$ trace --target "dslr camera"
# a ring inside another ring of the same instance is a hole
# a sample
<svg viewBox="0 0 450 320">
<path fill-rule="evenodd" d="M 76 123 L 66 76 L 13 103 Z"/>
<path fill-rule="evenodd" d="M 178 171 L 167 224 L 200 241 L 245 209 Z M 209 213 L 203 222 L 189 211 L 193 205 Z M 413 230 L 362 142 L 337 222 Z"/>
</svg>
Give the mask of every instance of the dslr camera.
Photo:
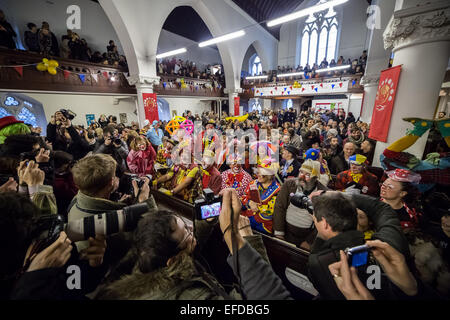
<svg viewBox="0 0 450 320">
<path fill-rule="evenodd" d="M 129 206 L 119 210 L 108 211 L 103 213 L 90 215 L 82 219 L 69 222 L 65 224 L 63 218 L 59 215 L 48 215 L 40 217 L 36 222 L 36 226 L 32 233 L 32 237 L 38 240 L 38 246 L 36 252 L 40 252 L 56 241 L 62 231 L 65 231 L 68 237 L 72 242 L 76 242 L 86 240 L 90 237 L 95 238 L 96 235 L 109 235 L 117 233 L 133 231 L 137 226 L 138 222 L 142 215 L 148 212 L 149 208 L 147 203 L 140 203 L 135 205 Z"/>
<path fill-rule="evenodd" d="M 194 202 L 195 212 L 195 219 L 199 220 L 203 220 L 220 216 L 222 199 L 218 196 L 215 196 L 213 191 L 208 188 L 203 189 L 203 198 L 198 199 Z"/>
<path fill-rule="evenodd" d="M 295 194 L 291 194 L 290 202 L 296 207 L 300 208 L 301 209 L 305 209 L 311 214 L 313 214 L 313 210 L 314 210 L 312 202 L 310 198 L 302 192 L 298 190 Z"/>
<path fill-rule="evenodd" d="M 69 120 L 73 120 L 75 118 L 76 114 L 72 111 L 68 109 L 60 109 L 59 111 L 62 113 L 65 118 Z"/>
</svg>

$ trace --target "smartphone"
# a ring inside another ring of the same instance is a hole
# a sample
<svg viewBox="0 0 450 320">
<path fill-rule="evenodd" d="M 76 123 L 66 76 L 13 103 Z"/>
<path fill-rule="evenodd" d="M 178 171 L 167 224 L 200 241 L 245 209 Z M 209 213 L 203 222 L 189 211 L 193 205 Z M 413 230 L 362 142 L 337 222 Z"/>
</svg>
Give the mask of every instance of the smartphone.
<svg viewBox="0 0 450 320">
<path fill-rule="evenodd" d="M 351 248 L 348 248 L 344 251 L 347 255 L 349 261 L 349 265 L 354 267 L 358 267 L 362 266 L 367 265 L 369 258 L 369 253 L 371 249 L 368 245 L 364 244 L 366 245 L 362 245 Z"/>
<path fill-rule="evenodd" d="M 215 203 L 207 205 L 200 206 L 201 220 L 209 219 L 207 218 L 213 218 L 219 216 L 221 211 L 221 202 L 215 202 Z"/>
<path fill-rule="evenodd" d="M 254 202 L 259 204 L 262 202 L 261 199 L 258 188 L 256 184 L 251 184 L 249 190 L 249 199 Z"/>
</svg>

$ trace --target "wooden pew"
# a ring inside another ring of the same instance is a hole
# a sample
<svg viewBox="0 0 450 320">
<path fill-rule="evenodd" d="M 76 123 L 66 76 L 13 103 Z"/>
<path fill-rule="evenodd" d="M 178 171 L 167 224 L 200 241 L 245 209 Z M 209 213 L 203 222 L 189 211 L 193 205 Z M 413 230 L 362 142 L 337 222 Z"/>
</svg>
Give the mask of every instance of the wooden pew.
<svg viewBox="0 0 450 320">
<path fill-rule="evenodd" d="M 311 300 L 317 293 L 307 278 L 307 263 L 309 255 L 308 251 L 299 248 L 285 241 L 260 233 L 263 239 L 273 270 L 281 279 L 286 288 L 290 291 L 293 298 L 299 300 Z M 163 207 L 171 210 L 192 221 L 194 214 L 194 205 L 172 196 L 167 195 L 158 191 L 151 190 L 157 204 Z M 253 230 L 254 234 L 260 232 Z"/>
</svg>

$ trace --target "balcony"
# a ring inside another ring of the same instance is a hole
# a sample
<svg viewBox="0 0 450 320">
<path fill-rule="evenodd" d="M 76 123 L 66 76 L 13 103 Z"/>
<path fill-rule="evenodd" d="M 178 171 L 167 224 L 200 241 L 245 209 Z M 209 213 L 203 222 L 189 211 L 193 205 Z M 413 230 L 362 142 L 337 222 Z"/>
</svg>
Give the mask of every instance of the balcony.
<svg viewBox="0 0 450 320">
<path fill-rule="evenodd" d="M 364 88 L 360 84 L 363 73 L 344 75 L 337 77 L 328 77 L 316 78 L 305 80 L 292 78 L 287 80 L 268 82 L 265 80 L 255 80 L 250 82 L 246 80 L 242 85 L 243 93 L 239 94 L 241 98 L 246 99 L 257 97 L 264 98 L 275 98 L 294 97 L 305 96 L 342 94 L 353 93 L 364 93 Z"/>
<path fill-rule="evenodd" d="M 0 65 L 6 65 L 10 66 L 19 65 L 28 65 L 23 67 L 23 73 L 22 77 L 13 67 L 4 68 L 0 68 L 0 89 L 24 91 L 69 92 L 78 93 L 117 94 L 136 94 L 136 90 L 134 86 L 130 86 L 125 77 L 126 70 L 106 65 L 96 64 L 88 62 L 61 58 L 59 57 L 48 57 L 48 59 L 55 59 L 59 64 L 56 75 L 51 75 L 46 71 L 42 72 L 37 70 L 35 65 L 30 65 L 38 63 L 42 61 L 43 56 L 30 52 L 6 49 L 0 48 Z M 79 74 L 84 74 L 84 83 L 80 78 Z"/>
<path fill-rule="evenodd" d="M 158 95 L 179 96 L 190 96 L 213 97 L 224 97 L 224 89 L 221 85 L 216 82 L 211 80 L 192 78 L 182 78 L 178 76 L 165 75 L 161 75 L 160 84 L 155 86 L 154 85 L 154 90 Z M 185 86 L 182 85 L 181 79 L 183 79 Z"/>
</svg>

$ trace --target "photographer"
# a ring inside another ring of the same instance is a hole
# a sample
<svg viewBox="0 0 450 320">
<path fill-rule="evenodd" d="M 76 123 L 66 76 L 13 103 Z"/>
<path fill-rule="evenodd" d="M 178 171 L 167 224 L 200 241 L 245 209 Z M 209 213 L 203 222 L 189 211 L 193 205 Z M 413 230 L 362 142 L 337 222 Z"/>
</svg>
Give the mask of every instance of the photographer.
<svg viewBox="0 0 450 320">
<path fill-rule="evenodd" d="M 314 240 L 316 233 L 313 227 L 313 222 L 312 215 L 305 206 L 298 207 L 293 204 L 292 199 L 298 191 L 307 196 L 313 192 L 320 190 L 328 190 L 326 186 L 322 185 L 318 180 L 320 173 L 320 162 L 307 159 L 300 168 L 300 173 L 298 178 L 289 179 L 283 184 L 275 202 L 273 223 L 274 221 L 274 235 L 278 238 L 282 239 L 301 247 L 308 249 Z"/>
<path fill-rule="evenodd" d="M 103 129 L 103 139 L 99 139 L 95 147 L 94 154 L 107 154 L 112 156 L 118 165 L 118 170 L 122 175 L 127 169 L 127 157 L 129 152 L 127 144 L 119 138 L 117 130 L 114 125 L 109 125 Z"/>
<path fill-rule="evenodd" d="M 31 201 L 28 197 L 14 193 L 0 193 L 0 242 L 1 250 L 7 259 L 2 259 L 0 263 L 0 299 L 34 300 L 39 299 L 83 299 L 85 294 L 93 290 L 104 272 L 101 266 L 106 243 L 101 237 L 89 240 L 89 246 L 86 251 L 78 253 L 65 233 L 61 232 L 56 240 L 43 250 L 32 253 L 39 242 L 34 238 L 42 232 L 36 228 L 38 220 L 42 213 Z M 79 265 L 81 272 L 81 290 L 68 290 L 66 282 L 69 276 L 66 272 L 68 265 Z"/>
<path fill-rule="evenodd" d="M 91 149 L 86 140 L 81 137 L 79 132 L 72 126 L 71 120 L 73 120 L 75 116 L 71 111 L 62 109 L 56 112 L 54 116 L 51 117 L 51 120 L 47 127 L 47 138 L 52 144 L 54 151 L 60 150 L 72 154 L 75 160 L 82 159 Z"/>
<path fill-rule="evenodd" d="M 74 165 L 72 172 L 75 184 L 79 189 L 78 193 L 70 205 L 68 217 L 69 222 L 111 210 L 119 210 L 124 208 L 128 205 L 122 202 L 114 202 L 109 200 L 112 193 L 116 191 L 119 185 L 119 178 L 116 177 L 116 162 L 110 155 L 102 154 L 95 154 L 84 158 Z M 105 262 L 112 263 L 119 260 L 127 253 L 130 248 L 130 241 L 129 236 L 125 233 L 118 233 L 107 238 L 108 248 L 105 258 Z M 153 197 L 149 197 L 149 181 L 145 177 L 145 182 L 139 191 L 136 181 L 133 181 L 134 196 L 138 196 L 137 202 L 147 202 L 149 208 L 156 208 Z M 86 248 L 88 244 L 87 241 L 75 242 L 79 250 Z M 125 200 L 125 196 L 120 200 Z"/>
<path fill-rule="evenodd" d="M 243 298 L 234 291 L 228 294 L 213 276 L 209 274 L 196 258 L 196 251 L 207 242 L 212 229 L 217 223 L 217 217 L 209 221 L 197 221 L 195 236 L 191 227 L 187 225 L 183 219 L 174 213 L 163 211 L 158 211 L 145 216 L 139 223 L 135 236 L 136 255 L 138 258 L 133 273 L 103 287 L 96 298 L 112 300 L 119 299 L 139 299 L 148 300 L 152 299 L 169 300 L 177 299 L 184 300 L 209 300 Z M 268 299 L 277 300 L 289 298 L 289 294 L 283 286 L 280 279 L 275 275 L 270 266 L 261 256 L 258 251 L 264 254 L 264 247 L 261 237 L 253 235 L 247 218 L 240 216 L 241 204 L 237 193 L 231 189 L 225 189 L 220 193 L 223 197 L 222 208 L 219 218 L 220 227 L 229 250 L 233 256 L 232 237 L 236 242 L 239 258 L 238 270 L 234 270 L 235 274 L 240 273 L 242 290 L 248 300 L 257 300 Z M 232 255 L 228 259 L 228 264 L 234 269 Z M 253 249 L 252 244 L 259 250 Z"/>
<path fill-rule="evenodd" d="M 313 221 L 319 234 L 312 247 L 308 262 L 309 270 L 309 277 L 315 288 L 319 291 L 321 298 L 326 299 L 343 299 L 344 297 L 338 289 L 328 269 L 329 265 L 340 260 L 339 250 L 343 250 L 365 244 L 363 232 L 356 231 L 357 223 L 357 217 L 356 208 L 363 210 L 373 223 L 375 232 L 372 237 L 387 243 L 404 255 L 408 262 L 410 257 L 408 243 L 402 231 L 396 214 L 389 205 L 385 204 L 374 198 L 358 194 L 346 195 L 340 192 L 328 191 L 319 195 L 315 193 L 311 195 L 314 208 Z M 384 300 L 398 295 L 391 283 L 382 277 L 381 290 L 372 290 L 373 296 L 384 296 Z M 368 278 L 367 270 L 360 270 L 360 277 Z"/>
</svg>

